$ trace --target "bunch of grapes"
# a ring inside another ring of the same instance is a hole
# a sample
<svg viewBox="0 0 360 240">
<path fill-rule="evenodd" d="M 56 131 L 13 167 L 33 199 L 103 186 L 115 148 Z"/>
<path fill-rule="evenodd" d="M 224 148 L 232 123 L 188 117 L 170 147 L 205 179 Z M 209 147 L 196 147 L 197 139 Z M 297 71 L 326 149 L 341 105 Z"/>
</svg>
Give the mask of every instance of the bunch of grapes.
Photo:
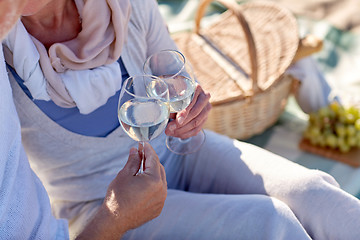
<svg viewBox="0 0 360 240">
<path fill-rule="evenodd" d="M 360 148 L 360 112 L 358 108 L 352 107 L 345 107 L 336 102 L 332 102 L 331 104 L 318 110 L 318 111 L 310 114 L 308 126 L 304 133 L 304 138 L 309 140 L 314 145 L 322 147 L 327 147 L 338 150 L 345 153 L 349 151 L 353 148 Z"/>
</svg>

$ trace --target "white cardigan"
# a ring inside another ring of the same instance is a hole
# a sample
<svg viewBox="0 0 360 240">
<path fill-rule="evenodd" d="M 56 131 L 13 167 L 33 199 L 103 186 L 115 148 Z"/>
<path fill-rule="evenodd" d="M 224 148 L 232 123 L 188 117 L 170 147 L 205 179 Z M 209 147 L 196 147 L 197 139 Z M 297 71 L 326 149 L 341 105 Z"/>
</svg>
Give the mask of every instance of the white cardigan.
<svg viewBox="0 0 360 240">
<path fill-rule="evenodd" d="M 51 215 L 50 202 L 46 192 L 41 182 L 32 171 L 21 143 L 20 128 L 19 119 L 12 99 L 12 95 L 6 71 L 2 48 L 0 46 L 0 239 L 69 239 L 67 220 L 57 220 Z"/>
</svg>

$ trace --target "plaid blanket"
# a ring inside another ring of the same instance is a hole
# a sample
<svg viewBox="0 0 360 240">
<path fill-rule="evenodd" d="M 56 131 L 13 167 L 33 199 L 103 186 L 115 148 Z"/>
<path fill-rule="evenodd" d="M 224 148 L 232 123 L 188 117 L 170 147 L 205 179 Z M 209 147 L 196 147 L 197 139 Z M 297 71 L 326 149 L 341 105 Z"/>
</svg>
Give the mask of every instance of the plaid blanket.
<svg viewBox="0 0 360 240">
<path fill-rule="evenodd" d="M 345 104 L 355 104 L 360 105 L 360 61 L 360 19 L 356 10 L 360 10 L 359 0 L 346 0 L 342 1 L 330 0 L 326 1 L 314 0 L 308 0 L 297 2 L 286 0 L 274 0 L 286 6 L 296 14 L 298 20 L 300 35 L 311 33 L 323 39 L 324 45 L 323 50 L 313 56 L 317 61 L 326 79 L 336 94 L 342 98 Z M 331 159 L 305 152 L 299 149 L 298 144 L 307 125 L 308 117 L 298 106 L 294 97 L 290 97 L 285 110 L 276 124 L 261 134 L 251 138 L 246 141 L 264 148 L 309 168 L 322 170 L 332 175 L 339 183 L 341 188 L 360 199 L 360 168 L 354 168 Z M 159 6 L 171 33 L 193 29 L 193 19 L 199 0 L 158 0 Z M 220 5 L 212 4 L 207 15 L 204 19 L 205 24 L 210 23 L 224 10 Z"/>
</svg>

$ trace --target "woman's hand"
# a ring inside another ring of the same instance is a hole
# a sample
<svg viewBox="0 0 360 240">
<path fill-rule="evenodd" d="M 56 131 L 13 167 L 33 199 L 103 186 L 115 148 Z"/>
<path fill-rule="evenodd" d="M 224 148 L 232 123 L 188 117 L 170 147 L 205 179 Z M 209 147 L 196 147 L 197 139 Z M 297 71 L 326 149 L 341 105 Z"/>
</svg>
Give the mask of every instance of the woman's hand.
<svg viewBox="0 0 360 240">
<path fill-rule="evenodd" d="M 209 101 L 210 97 L 210 93 L 205 93 L 201 86 L 197 85 L 192 102 L 190 104 L 187 108 L 182 111 L 177 113 L 176 116 L 175 121 L 171 121 L 168 125 L 165 131 L 167 135 L 184 139 L 197 135 L 201 130 L 208 117 L 209 112 L 211 109 L 211 105 Z"/>
<path fill-rule="evenodd" d="M 141 148 L 139 145 L 139 150 L 132 148 L 127 162 L 125 166 L 118 174 L 108 187 L 107 194 L 102 205 L 92 220 L 87 226 L 83 232 L 77 239 L 96 239 L 96 236 L 101 237 L 97 239 L 119 239 L 125 232 L 131 229 L 138 227 L 156 217 L 160 215 L 167 195 L 167 183 L 164 169 L 160 162 L 158 157 L 150 144 L 145 143 L 144 149 L 145 157 L 145 165 L 144 172 L 137 175 L 141 162 Z"/>
</svg>

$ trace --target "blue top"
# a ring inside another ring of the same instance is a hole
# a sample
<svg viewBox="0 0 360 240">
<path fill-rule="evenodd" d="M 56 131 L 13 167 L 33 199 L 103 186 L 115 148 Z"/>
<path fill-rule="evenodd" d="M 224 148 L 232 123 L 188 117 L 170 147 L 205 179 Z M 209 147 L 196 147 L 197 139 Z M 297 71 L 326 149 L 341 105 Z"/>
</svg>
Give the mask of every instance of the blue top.
<svg viewBox="0 0 360 240">
<path fill-rule="evenodd" d="M 68 108 L 63 108 L 57 105 L 51 100 L 49 101 L 33 99 L 30 92 L 24 84 L 24 82 L 10 66 L 9 68 L 16 80 L 26 94 L 48 117 L 61 126 L 72 132 L 88 136 L 101 137 L 105 137 L 118 127 L 119 127 L 119 123 L 117 115 L 117 108 L 120 90 L 115 93 L 115 95 L 109 98 L 106 104 L 100 107 L 94 111 L 88 114 L 80 114 L 78 107 Z M 119 62 L 122 74 L 122 81 L 125 81 L 129 76 L 129 75 L 120 57 Z"/>
</svg>

